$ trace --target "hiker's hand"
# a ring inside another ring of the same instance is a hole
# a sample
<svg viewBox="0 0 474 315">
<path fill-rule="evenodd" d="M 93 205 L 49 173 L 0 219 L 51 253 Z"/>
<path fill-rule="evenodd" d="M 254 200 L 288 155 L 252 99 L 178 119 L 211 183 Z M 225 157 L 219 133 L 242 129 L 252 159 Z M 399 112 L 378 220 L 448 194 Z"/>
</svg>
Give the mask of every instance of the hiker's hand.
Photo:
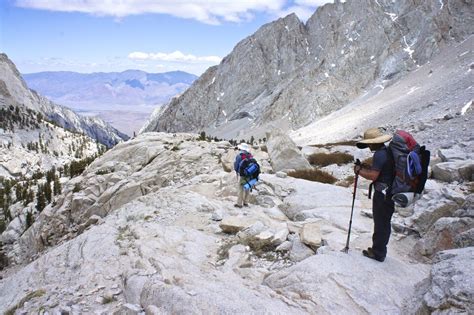
<svg viewBox="0 0 474 315">
<path fill-rule="evenodd" d="M 354 173 L 357 174 L 359 173 L 362 168 L 362 165 L 360 165 L 356 164 L 354 167 Z"/>
</svg>

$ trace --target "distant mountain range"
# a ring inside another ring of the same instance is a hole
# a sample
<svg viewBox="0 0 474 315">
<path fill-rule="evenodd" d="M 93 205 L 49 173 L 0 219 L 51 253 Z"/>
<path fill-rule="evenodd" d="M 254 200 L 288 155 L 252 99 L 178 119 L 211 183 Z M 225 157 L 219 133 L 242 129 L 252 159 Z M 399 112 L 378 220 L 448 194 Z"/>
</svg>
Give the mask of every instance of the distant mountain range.
<svg viewBox="0 0 474 315">
<path fill-rule="evenodd" d="M 100 72 L 91 74 L 64 71 L 56 72 L 41 72 L 22 75 L 29 87 L 57 103 L 64 105 L 84 114 L 97 115 L 110 123 L 120 130 L 130 135 L 137 131 L 145 121 L 151 111 L 159 105 L 166 103 L 174 96 L 181 93 L 189 87 L 197 77 L 192 74 L 181 71 L 177 71 L 162 73 L 149 73 L 138 70 L 126 70 L 128 71 L 106 73 Z M 130 121 L 119 118 L 128 115 L 134 118 Z M 121 115 L 117 116 L 118 111 Z"/>
</svg>

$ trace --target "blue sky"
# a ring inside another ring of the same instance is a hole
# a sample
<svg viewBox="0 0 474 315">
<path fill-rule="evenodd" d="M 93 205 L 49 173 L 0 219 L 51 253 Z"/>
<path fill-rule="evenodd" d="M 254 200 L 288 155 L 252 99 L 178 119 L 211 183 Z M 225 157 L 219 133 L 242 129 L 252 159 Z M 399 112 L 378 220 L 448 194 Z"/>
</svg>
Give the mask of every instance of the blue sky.
<svg viewBox="0 0 474 315">
<path fill-rule="evenodd" d="M 151 72 L 162 72 L 176 70 L 182 70 L 199 75 L 209 67 L 218 63 L 239 41 L 255 32 L 262 25 L 292 12 L 296 13 L 304 21 L 314 12 L 317 6 L 329 1 L 315 0 L 125 0 L 0 0 L 0 51 L 6 53 L 23 74 L 42 71 L 60 71 L 97 72 L 122 71 L 128 69 L 139 69 Z"/>
</svg>

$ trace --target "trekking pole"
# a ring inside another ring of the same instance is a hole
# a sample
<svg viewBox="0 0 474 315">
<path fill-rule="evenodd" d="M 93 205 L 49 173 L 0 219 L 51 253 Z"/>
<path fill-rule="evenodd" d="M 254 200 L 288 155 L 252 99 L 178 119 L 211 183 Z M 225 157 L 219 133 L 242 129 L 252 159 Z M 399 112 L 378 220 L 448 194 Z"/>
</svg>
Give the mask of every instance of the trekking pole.
<svg viewBox="0 0 474 315">
<path fill-rule="evenodd" d="M 359 173 L 357 172 L 355 176 L 354 182 L 354 186 L 352 203 L 350 220 L 349 225 L 348 234 L 345 248 L 340 251 L 347 253 L 348 253 L 349 249 L 349 245 L 351 229 L 352 223 L 353 213 L 355 201 L 356 192 L 358 179 Z M 355 165 L 360 165 L 361 163 L 359 159 L 357 159 L 355 163 Z"/>
</svg>

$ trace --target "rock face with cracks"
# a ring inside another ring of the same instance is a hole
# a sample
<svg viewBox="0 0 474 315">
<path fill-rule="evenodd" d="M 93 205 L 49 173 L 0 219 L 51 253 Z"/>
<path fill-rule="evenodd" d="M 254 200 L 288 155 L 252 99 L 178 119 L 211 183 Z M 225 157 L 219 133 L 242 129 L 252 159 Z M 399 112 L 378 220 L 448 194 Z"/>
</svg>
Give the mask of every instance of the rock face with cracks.
<svg viewBox="0 0 474 315">
<path fill-rule="evenodd" d="M 296 129 L 313 122 L 345 106 L 357 98 L 380 92 L 419 67 L 425 65 L 447 45 L 460 42 L 472 35 L 474 14 L 471 1 L 455 0 L 398 1 L 384 0 L 357 0 L 331 3 L 319 7 L 306 23 L 301 22 L 294 13 L 261 27 L 257 32 L 238 43 L 233 50 L 219 65 L 210 68 L 183 94 L 169 102 L 165 107 L 158 109 L 143 131 L 198 132 L 202 130 L 220 137 L 240 139 L 251 133 L 264 135 L 265 126 L 285 126 L 289 129 Z"/>
<path fill-rule="evenodd" d="M 473 278 L 474 270 L 474 265 L 472 262 L 474 255 L 474 247 L 448 250 L 440 252 L 435 258 L 435 262 L 431 269 L 430 277 L 418 285 L 416 293 L 404 309 L 404 313 L 423 314 L 472 314 L 474 311 L 474 282 Z"/>
</svg>

